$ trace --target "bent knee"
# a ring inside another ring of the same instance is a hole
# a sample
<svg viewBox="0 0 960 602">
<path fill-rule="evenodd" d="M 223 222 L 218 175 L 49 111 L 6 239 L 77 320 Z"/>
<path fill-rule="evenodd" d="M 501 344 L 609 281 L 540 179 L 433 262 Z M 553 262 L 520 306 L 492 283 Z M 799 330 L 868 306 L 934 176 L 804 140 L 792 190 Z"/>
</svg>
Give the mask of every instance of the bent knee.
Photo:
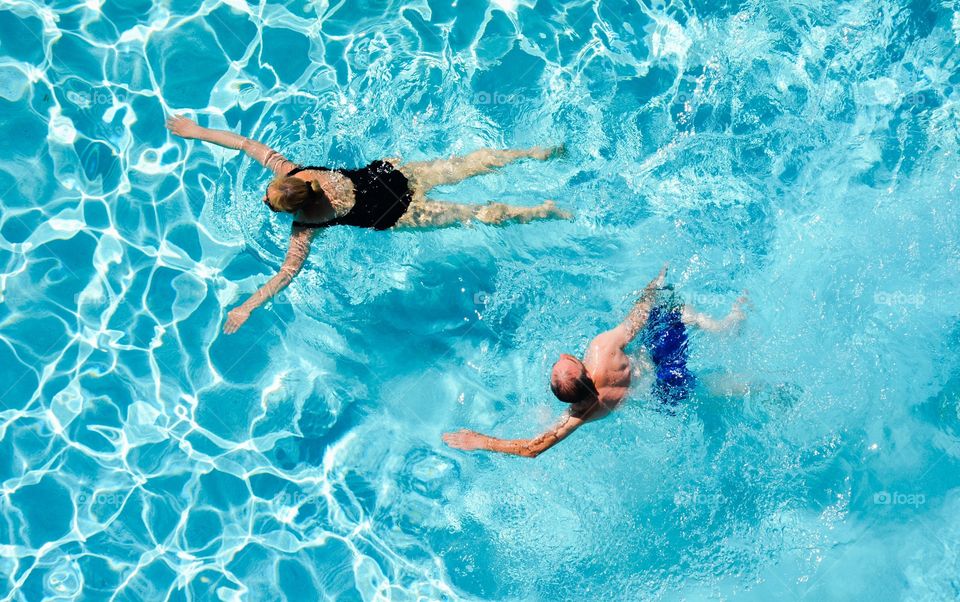
<svg viewBox="0 0 960 602">
<path fill-rule="evenodd" d="M 478 206 L 473 213 L 476 219 L 484 223 L 493 223 L 501 221 L 510 216 L 510 207 L 503 203 L 491 202 L 484 205 Z"/>
</svg>

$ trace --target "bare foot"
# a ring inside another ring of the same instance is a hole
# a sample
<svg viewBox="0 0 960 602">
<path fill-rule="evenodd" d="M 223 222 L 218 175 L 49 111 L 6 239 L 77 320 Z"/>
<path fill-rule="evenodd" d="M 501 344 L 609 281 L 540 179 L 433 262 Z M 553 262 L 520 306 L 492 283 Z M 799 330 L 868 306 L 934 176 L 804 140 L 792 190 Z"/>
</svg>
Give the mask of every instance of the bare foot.
<svg viewBox="0 0 960 602">
<path fill-rule="evenodd" d="M 568 220 L 572 219 L 573 215 L 571 212 L 561 209 L 556 206 L 555 202 L 551 200 L 546 200 L 539 208 L 543 213 L 542 217 L 547 218 L 552 218 Z"/>
<path fill-rule="evenodd" d="M 552 147 L 537 147 L 531 148 L 528 152 L 528 157 L 539 160 L 546 160 L 555 157 L 559 157 L 565 153 L 565 146 L 563 145 Z"/>
<path fill-rule="evenodd" d="M 515 216 L 522 224 L 537 219 L 572 219 L 572 213 L 559 209 L 553 200 L 549 200 L 536 207 L 530 208 L 517 209 Z"/>
</svg>

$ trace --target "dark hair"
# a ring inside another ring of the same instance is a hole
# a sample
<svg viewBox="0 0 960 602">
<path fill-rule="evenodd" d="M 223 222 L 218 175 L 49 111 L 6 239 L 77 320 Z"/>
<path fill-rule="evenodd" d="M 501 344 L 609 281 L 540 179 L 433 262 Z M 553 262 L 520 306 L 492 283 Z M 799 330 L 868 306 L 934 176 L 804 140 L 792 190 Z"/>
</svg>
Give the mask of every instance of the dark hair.
<svg viewBox="0 0 960 602">
<path fill-rule="evenodd" d="M 558 399 L 566 403 L 574 404 L 599 395 L 592 380 L 581 365 L 581 374 L 572 379 L 565 379 L 559 382 L 555 379 L 551 378 L 551 390 Z"/>
<path fill-rule="evenodd" d="M 293 213 L 299 211 L 319 197 L 324 198 L 323 191 L 316 182 L 310 182 L 294 177 L 278 177 L 272 181 L 268 187 L 273 187 L 277 194 L 278 199 L 276 204 L 269 201 L 265 201 L 272 210 Z"/>
</svg>

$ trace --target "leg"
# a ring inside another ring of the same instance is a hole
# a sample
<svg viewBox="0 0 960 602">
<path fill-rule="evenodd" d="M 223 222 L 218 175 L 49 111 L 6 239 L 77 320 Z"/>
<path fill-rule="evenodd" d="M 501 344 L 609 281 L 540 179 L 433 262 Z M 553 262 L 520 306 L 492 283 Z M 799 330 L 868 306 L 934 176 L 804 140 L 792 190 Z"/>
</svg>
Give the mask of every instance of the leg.
<svg viewBox="0 0 960 602">
<path fill-rule="evenodd" d="M 700 381 L 711 396 L 722 398 L 744 397 L 750 393 L 751 389 L 751 385 L 745 376 L 733 374 L 717 370 L 715 370 L 700 376 Z"/>
<path fill-rule="evenodd" d="M 463 156 L 431 161 L 412 162 L 401 165 L 398 168 L 422 194 L 439 185 L 454 184 L 475 175 L 486 173 L 522 158 L 530 158 L 544 160 L 562 151 L 562 147 L 546 148 L 535 147 L 527 150 L 504 150 L 482 149 Z"/>
<path fill-rule="evenodd" d="M 470 205 L 426 200 L 414 201 L 398 222 L 395 227 L 418 228 L 441 227 L 476 221 L 488 224 L 500 224 L 511 222 L 525 223 L 538 219 L 568 219 L 572 216 L 568 212 L 558 209 L 553 201 L 547 201 L 537 207 L 521 207 L 498 203 L 489 203 L 482 205 Z"/>
<path fill-rule="evenodd" d="M 745 315 L 743 310 L 743 306 L 747 301 L 747 296 L 742 296 L 736 300 L 727 316 L 720 320 L 715 319 L 702 313 L 696 311 L 688 305 L 683 305 L 681 318 L 686 326 L 699 328 L 709 332 L 713 332 L 717 333 L 731 330 L 745 319 Z"/>
<path fill-rule="evenodd" d="M 719 405 L 737 401 L 748 402 L 752 397 L 761 406 L 767 408 L 771 411 L 782 411 L 794 406 L 803 398 L 804 392 L 801 387 L 788 381 L 784 382 L 770 381 L 753 377 L 740 373 L 731 373 L 718 369 L 713 369 L 700 378 L 707 399 L 715 400 Z"/>
</svg>

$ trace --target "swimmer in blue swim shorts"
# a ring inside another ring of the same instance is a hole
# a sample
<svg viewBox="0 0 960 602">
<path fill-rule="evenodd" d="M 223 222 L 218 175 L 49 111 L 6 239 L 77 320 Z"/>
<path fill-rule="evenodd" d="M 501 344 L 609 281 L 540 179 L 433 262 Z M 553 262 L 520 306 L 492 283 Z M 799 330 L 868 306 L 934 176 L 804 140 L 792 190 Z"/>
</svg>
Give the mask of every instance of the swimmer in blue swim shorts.
<svg viewBox="0 0 960 602">
<path fill-rule="evenodd" d="M 743 320 L 745 298 L 741 296 L 725 318 L 717 320 L 695 311 L 683 303 L 671 287 L 664 287 L 667 266 L 647 285 L 640 298 L 624 321 L 616 327 L 594 337 L 582 359 L 563 353 L 552 368 L 550 387 L 557 398 L 570 405 L 558 422 L 545 432 L 531 439 L 501 439 L 466 430 L 444 434 L 443 439 L 448 446 L 468 451 L 481 450 L 534 458 L 564 439 L 583 424 L 602 418 L 618 407 L 627 395 L 633 375 L 645 372 L 641 369 L 646 364 L 654 376 L 653 393 L 668 409 L 688 398 L 697 380 L 687 368 L 688 346 L 688 328 L 696 328 L 716 332 L 732 329 Z M 649 362 L 639 361 L 633 364 L 624 349 L 635 339 L 639 339 L 649 357 Z"/>
<path fill-rule="evenodd" d="M 653 393 L 662 403 L 672 406 L 688 398 L 696 383 L 696 377 L 687 369 L 688 349 L 688 328 L 697 328 L 712 332 L 721 332 L 732 329 L 744 318 L 742 307 L 746 300 L 743 296 L 735 302 L 730 312 L 725 318 L 718 320 L 698 312 L 684 302 L 669 284 L 659 290 L 656 301 L 650 311 L 644 328 L 638 336 L 651 361 L 654 375 Z"/>
</svg>

